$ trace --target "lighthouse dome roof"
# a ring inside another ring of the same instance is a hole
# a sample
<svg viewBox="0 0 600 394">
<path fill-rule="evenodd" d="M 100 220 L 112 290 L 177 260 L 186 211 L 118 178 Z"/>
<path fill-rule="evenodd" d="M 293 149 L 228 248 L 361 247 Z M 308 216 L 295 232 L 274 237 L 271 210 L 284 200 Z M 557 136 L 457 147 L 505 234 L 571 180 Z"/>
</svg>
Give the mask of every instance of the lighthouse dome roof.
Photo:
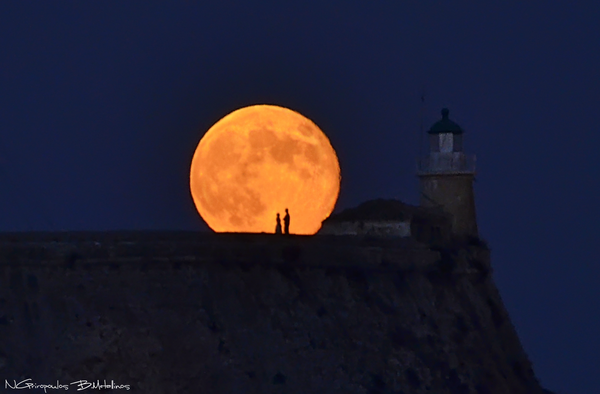
<svg viewBox="0 0 600 394">
<path fill-rule="evenodd" d="M 458 124 L 449 119 L 449 110 L 446 108 L 441 109 L 442 119 L 437 122 L 433 124 L 428 132 L 430 134 L 450 133 L 457 134 L 462 134 L 464 131 Z"/>
</svg>

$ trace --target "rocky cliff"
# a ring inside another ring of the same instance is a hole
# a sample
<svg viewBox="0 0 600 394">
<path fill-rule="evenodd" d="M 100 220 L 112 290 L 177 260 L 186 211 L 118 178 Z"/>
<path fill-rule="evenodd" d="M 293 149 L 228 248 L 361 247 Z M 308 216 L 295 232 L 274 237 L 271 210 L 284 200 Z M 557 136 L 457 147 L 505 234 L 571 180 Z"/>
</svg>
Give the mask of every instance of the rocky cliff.
<svg viewBox="0 0 600 394">
<path fill-rule="evenodd" d="M 409 394 L 426 393 L 513 394 L 542 392 L 492 280 L 489 250 L 483 245 L 455 244 L 434 249 L 410 239 L 385 240 L 328 236 L 281 236 L 259 234 L 137 233 L 40 234 L 4 235 L 0 240 L 0 375 L 3 390 L 20 383 L 61 385 L 74 392 L 84 381 L 114 386 L 105 392 L 174 393 L 322 393 Z"/>
</svg>

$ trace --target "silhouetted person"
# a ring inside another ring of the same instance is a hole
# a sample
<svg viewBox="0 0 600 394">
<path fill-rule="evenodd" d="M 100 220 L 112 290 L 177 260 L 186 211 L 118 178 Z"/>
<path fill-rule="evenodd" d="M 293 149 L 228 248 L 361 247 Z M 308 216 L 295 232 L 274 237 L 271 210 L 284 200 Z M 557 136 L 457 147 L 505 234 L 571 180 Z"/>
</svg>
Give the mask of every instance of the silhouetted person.
<svg viewBox="0 0 600 394">
<path fill-rule="evenodd" d="M 289 234 L 290 218 L 289 212 L 287 208 L 285 210 L 286 214 L 283 219 L 284 221 L 284 232 L 285 234 Z"/>
<path fill-rule="evenodd" d="M 276 220 L 276 225 L 275 234 L 282 234 L 282 229 L 280 215 L 281 214 L 277 213 Z"/>
</svg>

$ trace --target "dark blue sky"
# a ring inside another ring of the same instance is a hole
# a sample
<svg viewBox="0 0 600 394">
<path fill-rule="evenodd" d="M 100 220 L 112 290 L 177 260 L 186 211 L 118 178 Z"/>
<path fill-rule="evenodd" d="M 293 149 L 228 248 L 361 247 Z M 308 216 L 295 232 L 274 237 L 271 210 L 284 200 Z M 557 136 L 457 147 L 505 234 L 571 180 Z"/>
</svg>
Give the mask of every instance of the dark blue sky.
<svg viewBox="0 0 600 394">
<path fill-rule="evenodd" d="M 570 394 L 600 392 L 600 263 L 595 247 L 600 230 L 599 187 L 600 107 L 600 5 L 596 2 L 472 2 L 464 1 L 376 2 L 378 6 L 348 1 L 220 1 L 209 7 L 202 1 L 18 1 L 0 1 L 0 230 L 206 229 L 196 212 L 188 191 L 188 173 L 191 156 L 202 134 L 221 117 L 239 107 L 259 103 L 279 104 L 301 112 L 321 127 L 338 153 L 343 177 L 338 210 L 375 197 L 396 197 L 414 204 L 418 199 L 415 172 L 422 91 L 425 91 L 425 126 L 437 121 L 441 107 L 450 107 L 450 117 L 465 129 L 465 150 L 478 156 L 478 177 L 475 191 L 481 233 L 492 246 L 496 282 L 543 386 Z"/>
</svg>

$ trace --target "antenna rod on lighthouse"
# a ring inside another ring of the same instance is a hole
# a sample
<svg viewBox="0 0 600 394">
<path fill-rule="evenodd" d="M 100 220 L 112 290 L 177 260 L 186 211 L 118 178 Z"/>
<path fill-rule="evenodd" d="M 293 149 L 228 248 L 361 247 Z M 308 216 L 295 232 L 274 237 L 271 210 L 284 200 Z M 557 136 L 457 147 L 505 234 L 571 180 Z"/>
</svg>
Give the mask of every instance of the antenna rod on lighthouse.
<svg viewBox="0 0 600 394">
<path fill-rule="evenodd" d="M 425 94 L 424 89 L 423 87 L 421 98 L 421 102 L 420 121 L 420 126 L 419 147 L 419 160 L 423 160 L 423 138 L 424 132 L 423 128 L 425 99 Z"/>
</svg>

